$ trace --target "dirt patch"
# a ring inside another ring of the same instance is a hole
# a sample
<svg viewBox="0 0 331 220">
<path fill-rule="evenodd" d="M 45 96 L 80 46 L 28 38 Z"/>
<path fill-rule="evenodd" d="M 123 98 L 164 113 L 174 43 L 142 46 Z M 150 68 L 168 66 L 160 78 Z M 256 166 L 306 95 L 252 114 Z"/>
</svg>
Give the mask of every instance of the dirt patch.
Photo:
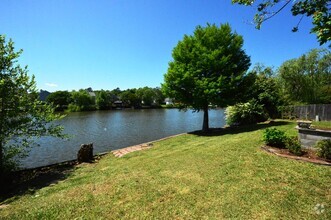
<svg viewBox="0 0 331 220">
<path fill-rule="evenodd" d="M 278 156 L 301 161 L 308 162 L 321 165 L 331 166 L 331 161 L 323 158 L 321 158 L 316 155 L 316 151 L 309 149 L 302 150 L 304 151 L 304 154 L 302 156 L 298 156 L 291 153 L 290 153 L 288 149 L 281 149 L 268 146 L 264 146 L 260 148 L 269 153 L 274 154 Z"/>
</svg>

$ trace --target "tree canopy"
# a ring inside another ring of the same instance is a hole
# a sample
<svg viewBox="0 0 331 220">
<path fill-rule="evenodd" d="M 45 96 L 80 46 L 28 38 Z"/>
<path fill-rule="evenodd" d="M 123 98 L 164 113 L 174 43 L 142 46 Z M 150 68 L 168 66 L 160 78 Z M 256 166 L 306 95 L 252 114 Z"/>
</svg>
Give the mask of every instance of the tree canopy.
<svg viewBox="0 0 331 220">
<path fill-rule="evenodd" d="M 71 94 L 67 91 L 58 91 L 51 93 L 46 99 L 46 100 L 48 103 L 52 103 L 55 107 L 56 105 L 56 110 L 61 111 L 68 107 L 71 101 Z"/>
<path fill-rule="evenodd" d="M 279 116 L 278 107 L 284 104 L 283 99 L 281 96 L 279 85 L 277 79 L 276 73 L 274 71 L 271 67 L 266 67 L 261 64 L 256 64 L 252 70 L 252 73 L 255 77 L 255 81 L 253 85 L 249 89 L 248 93 L 248 98 L 251 98 L 250 102 L 256 103 L 262 106 L 264 111 L 269 118 L 275 118 Z"/>
<path fill-rule="evenodd" d="M 95 97 L 92 97 L 87 90 L 80 89 L 79 91 L 72 91 L 71 93 L 71 97 L 72 103 L 69 104 L 69 110 L 72 111 L 85 111 L 94 110 L 95 108 Z"/>
<path fill-rule="evenodd" d="M 18 58 L 22 52 L 22 50 L 15 52 L 14 44 L 12 40 L 7 41 L 3 35 L 0 35 L 0 176 L 6 171 L 13 168 L 16 163 L 15 158 L 26 155 L 27 149 L 33 140 L 32 137 L 38 137 L 42 135 L 50 135 L 59 137 L 63 137 L 62 130 L 63 128 L 54 124 L 50 124 L 53 120 L 58 119 L 60 116 L 53 114 L 53 107 L 38 100 L 38 93 L 36 89 L 36 84 L 33 76 L 29 78 L 27 67 L 23 68 L 16 63 Z"/>
<path fill-rule="evenodd" d="M 298 31 L 300 23 L 304 16 L 311 17 L 312 19 L 313 28 L 311 29 L 311 33 L 315 33 L 320 44 L 323 44 L 331 41 L 331 11 L 330 9 L 331 5 L 330 0 L 299 0 L 295 1 L 289 0 L 282 1 L 276 0 L 233 0 L 231 2 L 250 6 L 257 5 L 257 12 L 254 18 L 254 23 L 256 24 L 256 28 L 259 29 L 263 23 L 279 13 L 280 11 L 289 6 L 291 2 L 293 2 L 291 10 L 293 16 L 300 16 L 302 17 L 298 20 L 298 24 L 291 30 L 294 32 Z"/>
<path fill-rule="evenodd" d="M 320 50 L 314 49 L 296 59 L 292 59 L 284 62 L 280 67 L 278 71 L 279 76 L 281 85 L 282 86 L 283 96 L 287 98 L 290 102 L 294 103 L 317 104 L 326 103 L 331 103 L 331 52 L 327 50 Z"/>
<path fill-rule="evenodd" d="M 96 93 L 96 99 L 95 101 L 97 109 L 102 110 L 109 110 L 111 108 L 111 104 L 110 100 L 111 96 L 108 91 L 103 90 L 101 90 Z"/>
<path fill-rule="evenodd" d="M 130 106 L 135 108 L 139 108 L 141 105 L 141 101 L 137 95 L 137 89 L 128 89 L 120 93 L 120 98 L 121 100 L 124 104 L 124 106 Z"/>
<path fill-rule="evenodd" d="M 207 24 L 206 27 L 197 26 L 192 36 L 185 35 L 183 40 L 179 41 L 172 53 L 173 60 L 169 64 L 168 70 L 164 77 L 164 84 L 162 84 L 162 89 L 166 95 L 177 100 L 187 107 L 191 107 L 197 111 L 204 110 L 203 132 L 209 129 L 208 116 L 208 104 L 214 104 L 223 107 L 233 104 L 241 98 L 241 94 L 245 87 L 246 72 L 250 65 L 250 58 L 242 48 L 243 44 L 243 37 L 232 31 L 229 24 L 223 24 L 219 27 L 214 24 L 213 25 Z"/>
</svg>

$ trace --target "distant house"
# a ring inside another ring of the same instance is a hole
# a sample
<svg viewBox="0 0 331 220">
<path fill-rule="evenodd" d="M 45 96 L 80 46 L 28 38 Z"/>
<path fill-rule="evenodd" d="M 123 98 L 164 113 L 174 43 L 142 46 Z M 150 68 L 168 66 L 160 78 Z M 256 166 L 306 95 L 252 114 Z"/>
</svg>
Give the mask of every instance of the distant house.
<svg viewBox="0 0 331 220">
<path fill-rule="evenodd" d="M 166 98 L 164 101 L 166 105 L 172 105 L 173 104 L 173 100 L 170 98 Z"/>
<path fill-rule="evenodd" d="M 96 96 L 96 95 L 92 88 L 90 87 L 84 90 L 87 91 L 89 93 L 90 97 L 95 98 Z"/>
<path fill-rule="evenodd" d="M 91 91 L 93 92 L 88 92 L 90 96 L 95 98 L 96 96 L 95 92 Z"/>
<path fill-rule="evenodd" d="M 122 109 L 123 107 L 123 101 L 119 100 L 118 100 L 114 102 L 113 103 L 114 107 L 118 109 L 118 108 Z"/>
<path fill-rule="evenodd" d="M 47 98 L 51 93 L 45 90 L 40 90 L 39 96 L 39 100 L 42 101 L 46 101 Z"/>
</svg>

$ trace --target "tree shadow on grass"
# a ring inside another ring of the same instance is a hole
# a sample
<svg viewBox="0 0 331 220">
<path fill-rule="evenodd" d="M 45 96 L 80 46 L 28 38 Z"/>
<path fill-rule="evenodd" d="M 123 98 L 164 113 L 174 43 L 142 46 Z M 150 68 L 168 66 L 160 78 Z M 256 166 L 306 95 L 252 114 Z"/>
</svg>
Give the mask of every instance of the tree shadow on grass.
<svg viewBox="0 0 331 220">
<path fill-rule="evenodd" d="M 57 183 L 62 180 L 66 179 L 75 168 L 77 162 L 73 161 L 63 163 L 49 166 L 38 168 L 25 170 L 14 172 L 8 175 L 0 181 L 0 203 L 8 199 L 8 202 L 12 202 L 22 195 L 29 194 L 33 195 L 37 190 Z"/>
<path fill-rule="evenodd" d="M 235 134 L 247 132 L 250 132 L 263 129 L 270 127 L 285 125 L 291 124 L 291 122 L 281 121 L 271 121 L 267 123 L 262 123 L 258 124 L 250 125 L 239 126 L 222 128 L 213 128 L 206 132 L 204 132 L 201 130 L 191 132 L 188 134 L 191 134 L 199 136 L 219 136 L 229 134 Z"/>
</svg>

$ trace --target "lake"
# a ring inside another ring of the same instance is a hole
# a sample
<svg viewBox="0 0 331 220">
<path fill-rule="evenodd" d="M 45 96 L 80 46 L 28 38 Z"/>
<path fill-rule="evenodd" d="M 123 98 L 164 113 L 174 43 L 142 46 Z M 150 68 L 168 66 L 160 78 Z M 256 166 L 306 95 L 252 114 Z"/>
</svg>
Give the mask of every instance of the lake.
<svg viewBox="0 0 331 220">
<path fill-rule="evenodd" d="M 50 137 L 43 137 L 36 141 L 40 146 L 36 146 L 32 148 L 28 157 L 21 160 L 21 166 L 25 168 L 31 168 L 48 165 L 75 159 L 81 144 L 90 143 L 94 143 L 94 154 L 108 152 L 112 150 L 126 147 L 163 138 L 168 136 L 201 129 L 203 118 L 203 112 L 195 113 L 191 111 L 179 111 L 176 109 L 145 109 L 141 110 L 123 110 L 101 111 L 69 113 L 66 117 L 57 122 L 65 127 L 65 134 L 69 134 L 71 138 L 66 140 Z M 222 127 L 225 125 L 224 110 L 210 110 L 209 115 L 209 121 L 210 127 Z"/>
</svg>

